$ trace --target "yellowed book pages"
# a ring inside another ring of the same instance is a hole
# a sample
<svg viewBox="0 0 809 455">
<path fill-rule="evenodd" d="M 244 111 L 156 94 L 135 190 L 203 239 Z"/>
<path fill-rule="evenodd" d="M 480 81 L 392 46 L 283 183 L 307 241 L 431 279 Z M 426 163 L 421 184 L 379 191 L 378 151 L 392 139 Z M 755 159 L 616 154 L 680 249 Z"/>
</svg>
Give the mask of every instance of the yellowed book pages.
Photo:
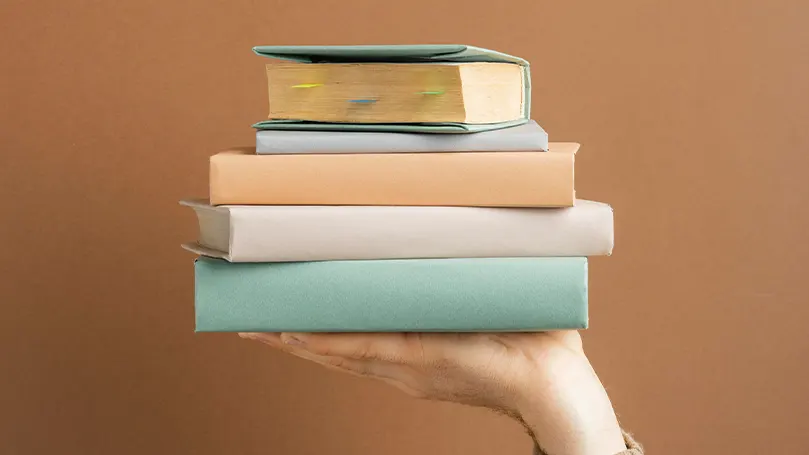
<svg viewBox="0 0 809 455">
<path fill-rule="evenodd" d="M 573 143 L 551 143 L 548 152 L 411 153 L 386 154 L 296 155 L 254 155 L 254 148 L 235 149 L 214 155 L 210 160 L 210 200 L 213 205 L 376 205 L 433 206 L 532 207 L 559 207 L 572 206 L 574 201 L 574 156 L 580 145 Z"/>
<path fill-rule="evenodd" d="M 266 65 L 270 108 L 269 118 L 348 123 L 440 123 L 447 122 L 483 124 L 513 121 L 523 117 L 523 68 L 513 63 L 479 63 L 436 63 L 414 64 L 372 63 L 324 63 L 320 64 L 276 63 Z"/>
</svg>

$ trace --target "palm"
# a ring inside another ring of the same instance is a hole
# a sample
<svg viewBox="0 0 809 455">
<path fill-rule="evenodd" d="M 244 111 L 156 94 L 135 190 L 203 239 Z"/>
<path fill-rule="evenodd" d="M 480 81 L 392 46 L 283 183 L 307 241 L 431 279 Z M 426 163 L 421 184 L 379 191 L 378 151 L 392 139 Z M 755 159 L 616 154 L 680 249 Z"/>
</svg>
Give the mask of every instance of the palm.
<svg viewBox="0 0 809 455">
<path fill-rule="evenodd" d="M 581 353 L 581 342 L 577 331 L 537 333 L 396 333 L 360 334 L 252 334 L 260 340 L 298 356 L 331 368 L 383 380 L 413 396 L 504 409 L 514 399 L 511 392 L 519 386 L 518 379 L 532 374 L 533 379 L 545 376 L 542 372 L 544 365 L 553 365 L 552 358 Z M 305 349 L 295 341 L 305 339 Z"/>
<path fill-rule="evenodd" d="M 522 422 L 536 441 L 541 441 L 548 452 L 561 453 L 612 453 L 625 446 L 612 408 L 605 391 L 583 352 L 579 334 L 574 331 L 540 333 L 454 334 L 441 333 L 327 334 L 240 334 L 333 369 L 382 380 L 406 392 L 412 396 L 488 407 L 508 414 Z M 604 452 L 605 448 L 616 448 L 611 452 Z"/>
</svg>

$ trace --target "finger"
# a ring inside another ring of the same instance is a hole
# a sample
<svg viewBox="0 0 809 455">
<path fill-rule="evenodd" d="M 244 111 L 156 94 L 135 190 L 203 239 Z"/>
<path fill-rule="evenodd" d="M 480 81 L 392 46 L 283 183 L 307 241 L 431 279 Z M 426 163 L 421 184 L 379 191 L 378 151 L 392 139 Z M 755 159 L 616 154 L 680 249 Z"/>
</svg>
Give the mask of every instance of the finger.
<svg viewBox="0 0 809 455">
<path fill-rule="evenodd" d="M 414 397 L 424 397 L 423 393 L 419 392 L 401 382 L 405 379 L 406 373 L 402 367 L 372 360 L 363 360 L 343 357 L 320 355 L 307 350 L 294 343 L 284 343 L 280 333 L 239 333 L 240 337 L 258 341 L 279 349 L 295 356 L 318 364 L 330 370 L 362 377 L 369 377 L 381 380 L 393 386 Z"/>
<path fill-rule="evenodd" d="M 318 355 L 292 345 L 283 342 L 280 333 L 239 333 L 240 337 L 261 342 L 296 356 L 319 364 L 329 369 L 342 372 L 346 372 L 357 375 L 372 375 L 373 371 L 372 367 L 368 365 L 361 365 L 363 361 Z"/>
<path fill-rule="evenodd" d="M 245 332 L 238 335 L 242 338 L 257 341 L 270 345 L 277 348 L 283 347 L 284 343 L 282 342 L 280 333 L 271 333 Z"/>
<path fill-rule="evenodd" d="M 372 361 L 366 361 L 344 358 L 323 356 L 311 353 L 311 352 L 293 348 L 287 352 L 293 355 L 316 363 L 330 370 L 362 377 L 366 377 L 378 380 L 390 385 L 413 397 L 420 398 L 425 397 L 425 394 L 409 386 L 406 382 L 401 368 L 392 368 L 390 364 L 383 363 Z"/>
<path fill-rule="evenodd" d="M 318 364 L 330 370 L 342 372 L 364 377 L 383 378 L 386 373 L 386 369 L 384 365 L 375 361 L 351 359 L 349 358 L 318 355 L 302 349 L 287 347 L 286 352 L 298 357 Z"/>
<path fill-rule="evenodd" d="M 239 333 L 239 337 L 258 341 L 276 348 L 298 357 L 318 364 L 330 370 L 362 377 L 368 377 L 380 380 L 400 390 L 410 396 L 416 398 L 423 398 L 428 397 L 424 392 L 408 385 L 408 373 L 403 366 L 385 362 L 324 355 L 317 354 L 305 349 L 298 342 L 285 343 L 280 333 Z M 288 335 L 305 337 L 309 334 L 290 334 Z"/>
<path fill-rule="evenodd" d="M 404 380 L 400 371 L 397 372 L 388 364 L 371 361 L 364 361 L 352 359 L 322 356 L 306 351 L 297 349 L 293 349 L 288 351 L 292 355 L 314 362 L 332 371 L 349 374 L 355 376 L 369 378 L 381 381 L 400 390 L 410 396 L 416 398 L 425 398 L 426 394 L 408 385 Z"/>
<path fill-rule="evenodd" d="M 376 360 L 397 363 L 402 362 L 407 354 L 402 334 L 396 333 L 370 333 L 366 334 L 352 333 L 281 333 L 281 342 L 319 355 L 364 360 Z"/>
<path fill-rule="evenodd" d="M 406 383 L 396 379 L 387 378 L 383 377 L 377 377 L 379 380 L 398 389 L 411 397 L 416 398 L 422 399 L 428 396 L 426 393 L 409 386 Z"/>
</svg>

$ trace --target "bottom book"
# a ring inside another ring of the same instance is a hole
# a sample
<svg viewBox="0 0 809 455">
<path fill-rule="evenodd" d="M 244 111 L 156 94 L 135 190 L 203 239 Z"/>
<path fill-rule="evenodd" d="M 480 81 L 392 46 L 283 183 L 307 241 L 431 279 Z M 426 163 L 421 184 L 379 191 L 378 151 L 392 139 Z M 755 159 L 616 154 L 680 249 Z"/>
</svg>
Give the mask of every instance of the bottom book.
<svg viewBox="0 0 809 455">
<path fill-rule="evenodd" d="M 586 328 L 588 320 L 587 277 L 587 259 L 582 257 L 372 260 L 275 263 L 232 263 L 219 259 L 200 257 L 195 261 L 195 291 L 196 331 L 201 332 L 370 332 L 443 331 L 448 332 L 505 331 L 533 331 Z"/>
</svg>

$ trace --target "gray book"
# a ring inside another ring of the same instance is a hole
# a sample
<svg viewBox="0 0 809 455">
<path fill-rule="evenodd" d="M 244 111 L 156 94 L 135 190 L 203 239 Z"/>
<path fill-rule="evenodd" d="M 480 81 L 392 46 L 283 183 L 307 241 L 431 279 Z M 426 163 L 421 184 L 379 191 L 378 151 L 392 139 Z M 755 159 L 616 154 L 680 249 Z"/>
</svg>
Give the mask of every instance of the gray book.
<svg viewBox="0 0 809 455">
<path fill-rule="evenodd" d="M 210 206 L 207 201 L 187 200 L 180 203 L 195 210 L 198 219 L 199 235 L 195 243 L 185 244 L 184 248 L 196 253 L 235 262 L 289 262 L 390 259 L 515 257 L 575 257 L 609 255 L 613 247 L 613 212 L 610 205 L 579 199 L 573 208 L 498 208 L 430 206 L 305 206 L 283 205 L 238 205 Z"/>
<path fill-rule="evenodd" d="M 337 131 L 258 130 L 256 134 L 256 154 L 310 154 L 333 153 L 338 154 L 361 153 L 398 153 L 530 151 L 548 151 L 548 135 L 534 120 L 527 123 L 513 127 L 468 134 L 439 134 L 417 133 Z"/>
</svg>

